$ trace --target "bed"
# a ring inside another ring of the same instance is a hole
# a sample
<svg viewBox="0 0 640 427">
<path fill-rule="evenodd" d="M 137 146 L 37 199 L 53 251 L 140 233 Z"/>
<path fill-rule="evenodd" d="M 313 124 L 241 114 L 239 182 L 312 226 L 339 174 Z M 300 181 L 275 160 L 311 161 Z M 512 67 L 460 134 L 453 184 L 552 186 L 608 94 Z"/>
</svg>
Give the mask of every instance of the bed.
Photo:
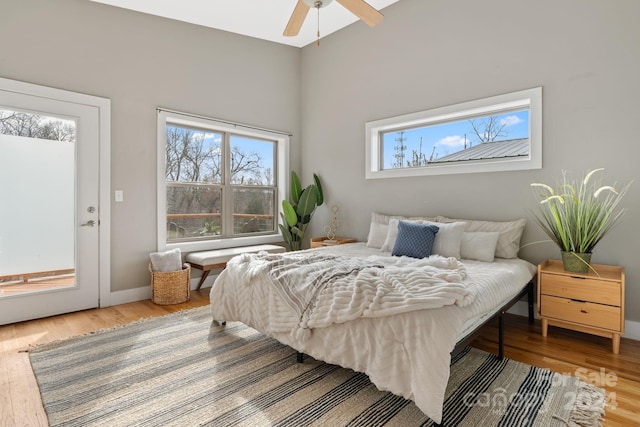
<svg viewBox="0 0 640 427">
<path fill-rule="evenodd" d="M 471 221 L 439 219 L 440 243 L 432 248 L 438 252 L 427 258 L 414 258 L 387 251 L 382 238 L 397 233 L 392 240 L 403 239 L 400 222 L 430 223 L 435 218 L 401 219 L 387 216 L 377 217 L 372 216 L 372 224 L 387 221 L 377 232 L 370 231 L 368 241 L 283 254 L 248 254 L 233 258 L 213 284 L 210 294 L 213 321 L 239 321 L 313 358 L 365 373 L 378 388 L 410 399 L 428 416 L 436 422 L 441 422 L 445 388 L 449 377 L 451 355 L 466 345 L 489 319 L 500 315 L 524 295 L 532 296 L 532 280 L 536 272 L 535 265 L 516 257 L 505 258 L 495 257 L 496 244 L 491 261 L 451 256 L 445 244 L 465 253 L 461 240 L 478 236 L 473 233 L 491 233 L 492 239 L 504 232 L 465 231 L 471 226 Z M 372 276 L 393 286 L 399 282 L 400 288 L 381 291 L 369 287 Z M 343 294 L 344 284 L 357 276 L 358 296 Z M 321 291 L 307 283 L 310 276 L 320 285 Z M 298 282 L 304 283 L 298 290 L 289 290 Z M 451 246 L 449 241 L 454 234 L 460 236 Z"/>
</svg>

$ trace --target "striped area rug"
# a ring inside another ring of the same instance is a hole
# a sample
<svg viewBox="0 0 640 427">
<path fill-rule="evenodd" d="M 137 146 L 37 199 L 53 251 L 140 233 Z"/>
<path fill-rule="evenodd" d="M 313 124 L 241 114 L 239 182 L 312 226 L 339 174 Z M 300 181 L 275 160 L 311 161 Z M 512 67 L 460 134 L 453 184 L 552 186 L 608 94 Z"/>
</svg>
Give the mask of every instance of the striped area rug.
<svg viewBox="0 0 640 427">
<path fill-rule="evenodd" d="M 307 358 L 303 364 L 297 364 L 294 351 L 240 323 L 233 322 L 224 327 L 213 324 L 207 306 L 159 318 L 155 318 L 85 336 L 35 347 L 30 350 L 30 359 L 40 390 L 44 406 L 51 426 L 224 426 L 236 425 L 257 426 L 430 426 L 434 424 L 413 403 L 390 393 L 377 390 L 365 375 Z M 445 403 L 443 425 L 448 426 L 559 426 L 578 421 L 578 425 L 596 425 L 603 414 L 604 392 L 579 380 L 510 360 L 499 360 L 493 355 L 469 348 L 454 360 Z"/>
</svg>

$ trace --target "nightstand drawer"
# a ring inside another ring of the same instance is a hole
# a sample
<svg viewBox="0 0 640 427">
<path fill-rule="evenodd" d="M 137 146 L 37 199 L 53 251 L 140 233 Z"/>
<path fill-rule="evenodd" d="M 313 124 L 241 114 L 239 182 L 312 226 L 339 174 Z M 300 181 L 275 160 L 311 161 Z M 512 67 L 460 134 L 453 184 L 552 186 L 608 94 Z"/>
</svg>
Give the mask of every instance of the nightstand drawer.
<svg viewBox="0 0 640 427">
<path fill-rule="evenodd" d="M 619 283 L 588 278 L 575 277 L 566 275 L 542 274 L 541 279 L 541 294 L 592 302 L 614 306 L 621 306 L 621 291 Z"/>
<path fill-rule="evenodd" d="M 606 305 L 577 301 L 565 298 L 543 295 L 542 298 L 542 304 L 541 315 L 550 318 L 615 331 L 621 331 L 621 309 L 618 307 L 614 307 Z"/>
</svg>

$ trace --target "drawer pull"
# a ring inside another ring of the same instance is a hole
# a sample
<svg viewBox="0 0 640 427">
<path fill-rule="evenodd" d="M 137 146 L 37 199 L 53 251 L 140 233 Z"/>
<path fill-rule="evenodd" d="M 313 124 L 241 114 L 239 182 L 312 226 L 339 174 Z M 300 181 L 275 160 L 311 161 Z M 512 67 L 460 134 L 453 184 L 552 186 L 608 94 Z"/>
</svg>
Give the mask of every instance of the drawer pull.
<svg viewBox="0 0 640 427">
<path fill-rule="evenodd" d="M 586 277 L 570 276 L 573 279 L 585 280 L 587 279 Z"/>
<path fill-rule="evenodd" d="M 589 313 L 585 310 L 580 310 L 581 313 L 587 314 Z"/>
</svg>

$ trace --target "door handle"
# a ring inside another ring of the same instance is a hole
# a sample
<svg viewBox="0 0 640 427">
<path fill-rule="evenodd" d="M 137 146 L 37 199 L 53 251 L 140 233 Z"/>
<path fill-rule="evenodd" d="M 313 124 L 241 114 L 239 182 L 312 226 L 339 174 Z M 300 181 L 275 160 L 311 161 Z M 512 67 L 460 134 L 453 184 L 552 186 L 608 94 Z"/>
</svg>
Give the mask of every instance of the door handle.
<svg viewBox="0 0 640 427">
<path fill-rule="evenodd" d="M 85 223 L 80 225 L 82 226 L 86 226 L 93 227 L 96 225 L 96 222 L 93 220 L 90 220 L 88 221 Z"/>
</svg>

